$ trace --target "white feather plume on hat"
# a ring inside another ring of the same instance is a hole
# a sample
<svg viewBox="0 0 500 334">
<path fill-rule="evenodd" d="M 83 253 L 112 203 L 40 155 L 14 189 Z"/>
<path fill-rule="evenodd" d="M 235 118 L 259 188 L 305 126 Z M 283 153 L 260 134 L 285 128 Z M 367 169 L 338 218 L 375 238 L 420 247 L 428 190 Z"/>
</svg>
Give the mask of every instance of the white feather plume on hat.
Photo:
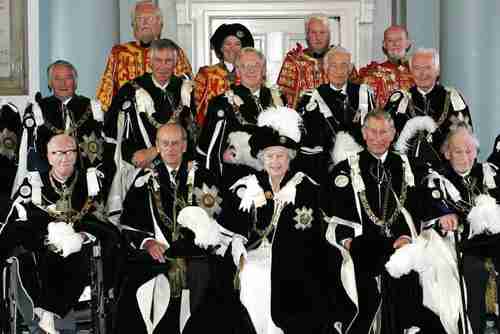
<svg viewBox="0 0 500 334">
<path fill-rule="evenodd" d="M 302 120 L 301 116 L 293 109 L 287 107 L 281 106 L 276 107 L 269 107 L 263 112 L 259 114 L 257 123 L 259 127 L 267 126 L 272 128 L 276 131 L 282 136 L 288 137 L 297 143 L 299 143 L 301 138 L 301 131 L 300 131 Z"/>
<path fill-rule="evenodd" d="M 427 131 L 430 135 L 437 129 L 437 125 L 435 121 L 429 116 L 418 116 L 414 117 L 407 121 L 396 142 L 394 148 L 401 153 L 407 153 L 409 146 L 409 141 L 420 131 Z"/>
</svg>

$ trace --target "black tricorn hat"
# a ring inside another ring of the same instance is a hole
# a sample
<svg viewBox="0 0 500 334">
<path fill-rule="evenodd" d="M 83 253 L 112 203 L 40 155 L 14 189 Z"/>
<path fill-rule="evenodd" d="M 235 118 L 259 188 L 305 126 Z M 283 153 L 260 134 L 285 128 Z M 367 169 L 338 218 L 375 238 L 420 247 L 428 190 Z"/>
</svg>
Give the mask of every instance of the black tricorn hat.
<svg viewBox="0 0 500 334">
<path fill-rule="evenodd" d="M 238 38 L 241 42 L 241 47 L 254 47 L 254 41 L 253 37 L 251 33 L 244 25 L 237 23 L 231 24 L 224 24 L 220 25 L 210 39 L 210 43 L 211 47 L 216 53 L 219 58 L 222 58 L 221 51 L 222 46 L 224 41 L 226 37 L 230 36 L 234 36 Z"/>
<path fill-rule="evenodd" d="M 290 138 L 286 136 L 282 135 L 274 129 L 268 126 L 267 126 L 257 128 L 257 129 L 254 135 L 250 137 L 249 142 L 251 149 L 251 156 L 257 157 L 258 153 L 262 150 L 268 147 L 275 146 L 280 146 L 296 150 L 299 146 L 299 144 Z"/>
<path fill-rule="evenodd" d="M 281 107 L 269 107 L 258 115 L 258 127 L 255 132 L 249 140 L 252 156 L 256 157 L 260 151 L 268 147 L 275 146 L 280 146 L 296 150 L 299 148 L 301 136 L 302 117 L 292 108 Z"/>
</svg>

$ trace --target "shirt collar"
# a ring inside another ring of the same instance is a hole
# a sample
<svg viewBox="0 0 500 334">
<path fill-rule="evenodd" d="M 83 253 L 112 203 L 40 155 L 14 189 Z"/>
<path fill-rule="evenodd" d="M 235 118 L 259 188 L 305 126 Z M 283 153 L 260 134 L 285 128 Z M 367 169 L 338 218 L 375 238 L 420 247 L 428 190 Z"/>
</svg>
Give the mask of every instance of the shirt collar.
<svg viewBox="0 0 500 334">
<path fill-rule="evenodd" d="M 422 89 L 418 87 L 417 86 L 417 90 L 422 96 L 426 96 L 427 95 L 434 89 L 435 85 L 435 83 L 427 92 Z"/>
<path fill-rule="evenodd" d="M 63 97 L 59 97 L 55 95 L 54 95 L 60 102 L 66 106 L 67 106 L 69 102 L 70 102 L 73 97 L 73 96 L 62 98 Z"/>
<path fill-rule="evenodd" d="M 380 157 L 375 155 L 370 152 L 369 152 L 375 159 L 380 160 L 381 160 L 382 163 L 384 163 L 388 155 L 388 151 L 387 151 L 381 156 Z"/>
<path fill-rule="evenodd" d="M 463 178 L 464 178 L 470 175 L 471 170 L 468 171 L 464 173 L 456 173 Z"/>
<path fill-rule="evenodd" d="M 168 81 L 163 85 L 162 85 L 156 81 L 156 80 L 153 75 L 151 77 L 154 85 L 158 88 L 159 88 L 164 91 L 167 87 L 169 83 L 169 81 Z"/>
<path fill-rule="evenodd" d="M 224 61 L 224 64 L 228 71 L 231 72 L 234 70 L 234 65 L 235 64 Z"/>
<path fill-rule="evenodd" d="M 176 175 L 178 174 L 180 167 L 181 166 L 178 166 L 175 168 L 170 167 L 170 166 L 165 163 L 165 165 L 167 169 L 169 177 L 172 182 L 174 182 L 176 181 L 172 179 L 172 174 L 171 174 L 174 170 L 176 171 Z"/>
<path fill-rule="evenodd" d="M 340 91 L 345 94 L 346 94 L 347 88 L 347 81 L 342 87 L 341 89 L 336 88 L 333 84 L 330 84 L 331 89 L 335 91 Z"/>
</svg>

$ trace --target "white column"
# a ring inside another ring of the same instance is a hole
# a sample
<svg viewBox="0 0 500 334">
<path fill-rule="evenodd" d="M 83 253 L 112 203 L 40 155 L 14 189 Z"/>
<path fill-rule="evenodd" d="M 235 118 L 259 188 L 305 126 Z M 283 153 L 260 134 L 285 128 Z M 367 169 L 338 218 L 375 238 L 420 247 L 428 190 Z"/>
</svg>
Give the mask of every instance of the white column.
<svg viewBox="0 0 500 334">
<path fill-rule="evenodd" d="M 98 81 L 103 71 L 108 54 L 112 46 L 119 42 L 119 9 L 118 0 L 91 0 L 79 1 L 57 0 L 45 0 L 43 5 L 47 6 L 46 13 L 47 17 L 42 20 L 47 26 L 46 37 L 49 47 L 43 63 L 48 64 L 58 59 L 63 59 L 72 63 L 77 69 L 79 74 L 78 87 L 77 93 L 90 97 L 94 97 Z M 41 80 L 43 86 L 47 86 L 47 79 L 44 71 Z"/>
<path fill-rule="evenodd" d="M 500 73 L 499 61 L 500 57 L 500 41 L 494 34 L 500 30 L 500 21 L 497 16 L 500 11 L 500 2 L 488 0 L 441 0 L 440 16 L 441 78 L 444 84 L 454 86 L 462 91 L 466 101 L 470 107 L 475 131 L 481 141 L 481 158 L 487 157 L 492 150 L 493 140 L 500 131 L 500 84 L 498 80 Z"/>
</svg>

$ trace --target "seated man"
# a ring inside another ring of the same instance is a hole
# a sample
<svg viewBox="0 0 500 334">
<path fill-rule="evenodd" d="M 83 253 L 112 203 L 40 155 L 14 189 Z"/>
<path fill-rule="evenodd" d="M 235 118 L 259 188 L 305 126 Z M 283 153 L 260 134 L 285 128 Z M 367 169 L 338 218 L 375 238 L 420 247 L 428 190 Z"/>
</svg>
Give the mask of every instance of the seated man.
<svg viewBox="0 0 500 334">
<path fill-rule="evenodd" d="M 99 103 L 76 93 L 78 78 L 77 70 L 72 64 L 64 60 L 58 60 L 48 66 L 47 71 L 49 88 L 54 95 L 42 98 L 39 92 L 35 98 L 36 102 L 28 105 L 23 116 L 23 135 L 20 144 L 19 162 L 13 192 L 16 191 L 26 176 L 31 172 L 43 173 L 48 171 L 49 165 L 47 158 L 47 143 L 52 136 L 63 133 L 73 136 L 76 141 L 78 153 L 78 165 L 83 165 L 84 170 L 92 167 L 99 168 L 104 174 L 108 173 L 104 168 L 103 163 L 104 143 L 102 132 L 104 116 Z M 104 194 L 109 187 L 107 183 L 108 178 L 101 178 Z"/>
<path fill-rule="evenodd" d="M 456 238 L 449 249 L 454 250 L 448 256 L 442 255 L 443 258 L 458 258 L 459 275 L 463 276 L 463 281 L 454 280 L 457 284 L 449 287 L 449 294 L 453 295 L 452 290 L 460 291 L 458 284 L 462 285 L 465 281 L 465 288 L 461 291 L 465 296 L 458 294 L 457 298 L 464 297 L 451 305 L 461 305 L 456 309 L 449 310 L 441 314 L 454 314 L 455 320 L 459 319 L 459 313 L 463 313 L 463 309 L 467 310 L 467 317 L 474 333 L 484 333 L 484 316 L 486 312 L 485 295 L 488 278 L 488 273 L 485 267 L 485 258 L 491 256 L 498 272 L 498 243 L 500 228 L 500 207 L 498 207 L 500 177 L 491 164 L 476 162 L 478 141 L 473 135 L 469 125 L 465 123 L 460 123 L 449 132 L 442 146 L 442 152 L 446 160 L 442 169 L 430 173 L 428 182 L 429 192 L 427 210 L 429 218 L 438 217 L 430 220 L 423 228 L 435 227 L 443 237 L 445 244 L 453 239 L 453 231 Z M 455 253 L 453 246 L 458 241 L 457 249 L 461 250 L 459 254 Z M 453 259 L 451 266 L 457 269 L 457 260 Z M 440 315 L 441 321 L 445 325 L 447 319 Z M 442 279 L 452 285 L 452 280 L 446 278 Z M 496 210 L 497 214 L 493 216 L 489 215 Z M 457 322 L 453 326 L 458 328 Z M 466 300 L 466 305 L 461 304 Z"/>
<path fill-rule="evenodd" d="M 408 244 L 417 235 L 412 219 L 419 211 L 418 189 L 415 183 L 415 174 L 406 156 L 395 153 L 389 150 L 395 135 L 394 123 L 389 114 L 380 110 L 368 113 L 361 131 L 366 142 L 366 149 L 337 164 L 329 176 L 322 195 L 322 205 L 326 214 L 330 216 L 327 237 L 330 243 L 340 250 L 345 259 L 343 266 L 350 263 L 355 265 L 349 278 L 347 266 L 343 268 L 343 277 L 342 281 L 351 301 L 339 308 L 344 315 L 340 323 L 343 332 L 349 327 L 349 333 L 369 333 L 376 327 L 383 333 L 401 333 L 415 325 L 412 312 L 419 306 L 417 275 L 409 275 L 397 280 L 388 276 L 384 269 L 384 265 L 395 250 Z M 381 312 L 381 324 L 375 321 L 376 317 Z M 379 284 L 375 278 L 380 277 Z"/>
<path fill-rule="evenodd" d="M 64 133 L 51 138 L 47 144 L 48 158 L 50 170 L 40 174 L 40 178 L 26 179 L 20 187 L 17 193 L 7 220 L 0 228 L 0 258 L 5 258 L 17 245 L 35 253 L 35 263 L 20 261 L 21 282 L 24 287 L 19 293 L 26 292 L 32 305 L 19 305 L 25 321 L 34 320 L 34 313 L 40 319 L 38 326 L 49 334 L 59 333 L 54 326 L 54 316 L 62 318 L 75 306 L 84 288 L 89 282 L 89 255 L 81 250 L 83 244 L 101 237 L 105 238 L 114 233 L 113 225 L 101 221 L 102 213 L 99 209 L 103 207 L 98 182 L 87 174 L 85 170 L 76 168 L 77 156 L 77 145 L 74 138 Z"/>
<path fill-rule="evenodd" d="M 123 212 L 121 216 L 121 226 L 125 239 L 132 248 L 128 272 L 117 306 L 117 320 L 115 333 L 180 333 L 181 291 L 187 286 L 190 291 L 190 308 L 192 314 L 204 298 L 210 281 L 209 263 L 203 250 L 194 245 L 192 233 L 178 225 L 177 216 L 181 209 L 187 206 L 197 205 L 205 209 L 212 218 L 220 213 L 222 200 L 206 171 L 188 163 L 183 157 L 187 147 L 187 134 L 184 128 L 176 123 L 168 123 L 159 128 L 155 145 L 161 158 L 154 161 L 154 167 L 141 170 L 133 182 L 123 204 Z"/>
</svg>

